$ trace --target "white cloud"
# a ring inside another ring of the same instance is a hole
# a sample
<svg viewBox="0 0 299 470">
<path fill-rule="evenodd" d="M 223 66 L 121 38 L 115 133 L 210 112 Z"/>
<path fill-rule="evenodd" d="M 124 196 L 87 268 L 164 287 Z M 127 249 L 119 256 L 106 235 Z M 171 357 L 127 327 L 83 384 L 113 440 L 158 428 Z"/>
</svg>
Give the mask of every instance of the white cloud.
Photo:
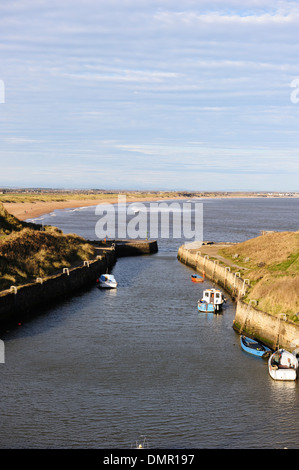
<svg viewBox="0 0 299 470">
<path fill-rule="evenodd" d="M 19 145 L 30 144 L 35 144 L 44 142 L 42 140 L 26 138 L 27 137 L 19 137 L 15 136 L 17 137 L 10 137 L 4 138 L 4 141 L 8 143 L 9 144 L 15 144 Z"/>
<path fill-rule="evenodd" d="M 75 79 L 93 81 L 127 82 L 150 83 L 160 83 L 168 79 L 176 78 L 180 76 L 180 74 L 171 72 L 140 70 L 120 69 L 96 66 L 87 65 L 83 67 L 93 72 L 73 73 L 59 73 L 56 75 L 61 75 L 68 78 Z"/>
</svg>

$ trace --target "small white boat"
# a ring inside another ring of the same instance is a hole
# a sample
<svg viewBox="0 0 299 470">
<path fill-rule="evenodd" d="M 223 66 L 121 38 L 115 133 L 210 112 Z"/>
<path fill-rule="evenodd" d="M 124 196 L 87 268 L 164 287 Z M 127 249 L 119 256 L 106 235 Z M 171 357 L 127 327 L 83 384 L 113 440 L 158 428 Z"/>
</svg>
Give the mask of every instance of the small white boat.
<svg viewBox="0 0 299 470">
<path fill-rule="evenodd" d="M 275 380 L 296 380 L 297 376 L 298 363 L 298 359 L 291 353 L 283 349 L 279 349 L 272 354 L 269 359 L 268 364 L 269 373 L 271 377 Z"/>
<path fill-rule="evenodd" d="M 117 282 L 114 276 L 110 274 L 102 274 L 97 280 L 99 287 L 104 288 L 116 288 L 117 286 Z"/>
<path fill-rule="evenodd" d="M 209 313 L 216 313 L 220 311 L 221 310 L 223 305 L 226 301 L 223 294 L 220 290 L 212 288 L 211 289 L 207 289 L 203 291 L 203 296 L 198 302 L 198 310 L 202 312 Z"/>
</svg>

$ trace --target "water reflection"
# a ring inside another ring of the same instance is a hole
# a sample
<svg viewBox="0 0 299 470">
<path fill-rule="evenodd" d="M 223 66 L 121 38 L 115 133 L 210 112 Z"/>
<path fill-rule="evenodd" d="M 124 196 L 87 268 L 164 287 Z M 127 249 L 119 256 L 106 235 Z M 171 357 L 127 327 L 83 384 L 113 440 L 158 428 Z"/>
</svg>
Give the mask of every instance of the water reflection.
<svg viewBox="0 0 299 470">
<path fill-rule="evenodd" d="M 269 394 L 270 400 L 272 400 L 279 406 L 285 407 L 292 406 L 298 406 L 298 381 L 285 381 L 273 380 L 270 376 L 268 381 L 271 381 L 269 389 Z"/>
</svg>

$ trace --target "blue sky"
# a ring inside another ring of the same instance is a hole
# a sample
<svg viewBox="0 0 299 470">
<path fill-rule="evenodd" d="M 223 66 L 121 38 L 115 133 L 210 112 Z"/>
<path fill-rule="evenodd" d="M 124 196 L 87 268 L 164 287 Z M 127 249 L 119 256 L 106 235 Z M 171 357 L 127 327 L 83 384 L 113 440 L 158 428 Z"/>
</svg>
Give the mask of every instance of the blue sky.
<svg viewBox="0 0 299 470">
<path fill-rule="evenodd" d="M 292 81 L 299 77 L 299 2 L 264 0 L 240 1 L 166 0 L 0 0 L 0 82 L 5 87 L 4 102 L 0 102 L 0 186 L 168 190 L 229 190 L 299 191 L 299 103 L 291 101 Z"/>
</svg>

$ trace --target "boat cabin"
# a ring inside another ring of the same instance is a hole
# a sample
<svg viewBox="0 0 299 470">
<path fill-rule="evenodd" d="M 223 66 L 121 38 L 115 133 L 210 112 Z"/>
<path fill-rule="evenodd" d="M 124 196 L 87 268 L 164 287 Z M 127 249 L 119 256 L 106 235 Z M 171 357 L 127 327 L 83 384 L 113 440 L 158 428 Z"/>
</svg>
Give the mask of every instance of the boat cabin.
<svg viewBox="0 0 299 470">
<path fill-rule="evenodd" d="M 203 291 L 203 296 L 202 300 L 203 300 L 214 305 L 219 305 L 223 303 L 224 301 L 223 295 L 221 291 L 220 290 L 212 289 L 207 289 Z"/>
<path fill-rule="evenodd" d="M 100 277 L 100 281 L 104 282 L 108 281 L 113 282 L 115 282 L 115 278 L 114 275 L 106 274 L 102 274 Z"/>
</svg>

